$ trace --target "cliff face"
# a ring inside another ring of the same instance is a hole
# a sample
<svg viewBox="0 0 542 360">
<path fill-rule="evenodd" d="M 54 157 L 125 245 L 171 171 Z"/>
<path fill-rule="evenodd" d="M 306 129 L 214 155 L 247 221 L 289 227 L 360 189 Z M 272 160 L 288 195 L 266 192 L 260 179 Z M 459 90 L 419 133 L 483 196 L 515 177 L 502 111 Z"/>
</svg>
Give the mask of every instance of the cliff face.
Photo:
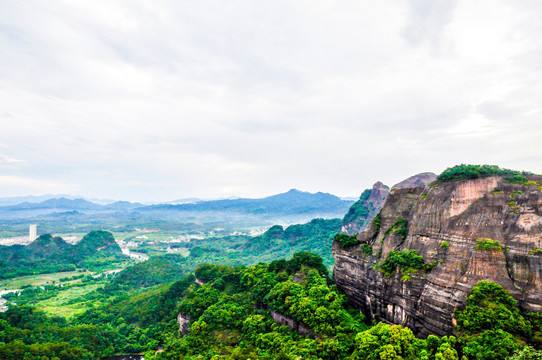
<svg viewBox="0 0 542 360">
<path fill-rule="evenodd" d="M 412 188 L 393 190 L 389 195 L 380 214 L 380 228 L 373 222 L 358 237 L 359 242 L 371 245 L 373 255 L 365 255 L 360 244 L 344 249 L 336 242 L 332 245 L 335 259 L 334 278 L 339 288 L 346 293 L 350 300 L 371 316 L 393 323 L 408 326 L 419 336 L 454 334 L 453 311 L 464 306 L 467 295 L 475 284 L 482 280 L 490 280 L 505 287 L 525 311 L 542 311 L 542 250 L 536 251 L 542 248 L 542 208 L 541 177 L 530 176 L 529 180 L 539 182 L 531 185 L 506 182 L 504 178 L 497 177 L 420 186 Z M 415 250 L 422 256 L 427 264 L 435 264 L 431 270 L 417 272 L 405 278 L 398 269 L 389 277 L 373 267 L 387 258 L 391 250 Z M 407 235 L 403 237 L 389 230 L 400 217 L 408 220 Z M 482 246 L 484 242 L 491 244 L 490 239 L 499 242 L 487 247 Z"/>
</svg>

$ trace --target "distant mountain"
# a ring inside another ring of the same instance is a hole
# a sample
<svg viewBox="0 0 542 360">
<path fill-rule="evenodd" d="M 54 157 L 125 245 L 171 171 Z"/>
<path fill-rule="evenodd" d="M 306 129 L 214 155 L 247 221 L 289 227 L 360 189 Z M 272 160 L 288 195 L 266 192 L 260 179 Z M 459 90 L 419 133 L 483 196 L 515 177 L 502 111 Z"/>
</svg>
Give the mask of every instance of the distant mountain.
<svg viewBox="0 0 542 360">
<path fill-rule="evenodd" d="M 231 212 L 258 215 L 283 215 L 316 213 L 325 214 L 341 214 L 345 212 L 353 202 L 343 200 L 336 196 L 326 193 L 319 192 L 314 194 L 293 189 L 288 192 L 259 199 L 246 199 L 248 198 L 207 201 L 203 201 L 195 203 L 174 205 L 172 204 L 163 204 L 150 206 L 138 209 L 144 211 L 197 211 Z"/>
<path fill-rule="evenodd" d="M 35 203 L 42 202 L 49 199 L 61 197 L 70 198 L 68 195 L 56 195 L 49 194 L 45 195 L 40 195 L 36 196 L 32 195 L 26 196 L 2 197 L 0 197 L 0 206 L 6 206 L 19 204 L 24 203 Z"/>
<path fill-rule="evenodd" d="M 166 202 L 163 204 L 170 204 L 175 205 L 191 203 L 195 203 L 203 201 L 202 199 L 196 198 L 182 198 L 184 199 L 179 199 L 171 201 Z"/>
<path fill-rule="evenodd" d="M 43 195 L 34 195 L 22 196 L 4 197 L 0 197 L 0 206 L 6 206 L 19 204 L 24 203 L 37 203 L 45 201 L 51 199 L 64 198 L 73 200 L 74 199 L 83 199 L 99 204 L 109 204 L 115 202 L 115 200 L 108 199 L 88 198 L 82 196 L 63 194 L 47 194 Z"/>
<path fill-rule="evenodd" d="M 27 210 L 50 209 L 79 210 L 113 210 L 117 211 L 122 210 L 132 210 L 144 206 L 143 204 L 124 201 L 119 201 L 105 205 L 93 203 L 93 202 L 80 198 L 72 199 L 63 197 L 59 198 L 48 199 L 40 202 L 27 202 L 6 206 L 1 206 L 0 210 L 7 210 L 14 211 Z"/>
<path fill-rule="evenodd" d="M 103 206 L 102 209 L 105 210 L 118 210 L 116 211 L 132 210 L 138 208 L 146 206 L 140 203 L 134 203 L 126 201 L 116 201 L 118 202 L 111 203 Z"/>
<path fill-rule="evenodd" d="M 103 205 L 96 204 L 86 200 L 78 198 L 79 199 L 69 199 L 62 197 L 60 198 L 55 198 L 46 200 L 41 202 L 35 203 L 26 202 L 18 204 L 5 207 L 2 207 L 3 210 L 23 210 L 46 209 L 61 209 L 78 210 L 101 209 Z"/>
<path fill-rule="evenodd" d="M 283 224 L 304 222 L 314 218 L 337 218 L 342 216 L 354 202 L 341 199 L 336 196 L 322 192 L 311 193 L 293 189 L 288 192 L 259 199 L 235 198 L 204 201 L 195 198 L 178 200 L 186 203 L 148 205 L 123 201 L 118 201 L 108 204 L 98 204 L 82 198 L 71 199 L 66 197 L 54 198 L 38 202 L 27 202 L 6 206 L 0 206 L 0 219 L 8 221 L 17 221 L 24 220 L 37 222 L 46 221 L 69 221 L 77 223 L 83 220 L 88 221 L 120 220 L 125 221 L 129 219 L 179 221 L 209 222 L 258 226 L 279 223 Z"/>
</svg>

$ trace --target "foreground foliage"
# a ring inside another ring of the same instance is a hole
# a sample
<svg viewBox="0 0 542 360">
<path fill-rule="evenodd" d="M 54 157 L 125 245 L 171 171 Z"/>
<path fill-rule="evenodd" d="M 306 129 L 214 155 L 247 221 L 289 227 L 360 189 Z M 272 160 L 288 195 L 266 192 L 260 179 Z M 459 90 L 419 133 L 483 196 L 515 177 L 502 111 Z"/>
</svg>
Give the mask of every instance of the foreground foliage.
<svg viewBox="0 0 542 360">
<path fill-rule="evenodd" d="M 101 299 L 102 303 L 69 321 L 59 317 L 50 317 L 28 306 L 11 307 L 9 311 L 0 315 L 0 359 L 46 360 L 97 359 L 120 353 L 145 353 L 146 360 L 201 359 L 309 359 L 392 360 L 411 359 L 438 360 L 541 359 L 541 353 L 526 344 L 539 348 L 542 343 L 542 319 L 539 314 L 525 314 L 518 309 L 516 302 L 504 288 L 487 280 L 474 287 L 464 308 L 454 314 L 460 336 L 416 338 L 410 329 L 397 325 L 378 323 L 371 326 L 360 312 L 350 307 L 345 296 L 339 292 L 328 276 L 327 269 L 318 255 L 301 251 L 288 260 L 280 260 L 248 267 L 231 267 L 208 264 L 200 266 L 193 275 L 189 275 L 169 284 L 163 284 L 139 291 L 110 285 L 89 294 L 89 299 Z M 415 254 L 397 253 L 395 267 L 422 268 L 427 265 Z M 179 331 L 178 314 L 187 322 L 184 335 Z"/>
</svg>

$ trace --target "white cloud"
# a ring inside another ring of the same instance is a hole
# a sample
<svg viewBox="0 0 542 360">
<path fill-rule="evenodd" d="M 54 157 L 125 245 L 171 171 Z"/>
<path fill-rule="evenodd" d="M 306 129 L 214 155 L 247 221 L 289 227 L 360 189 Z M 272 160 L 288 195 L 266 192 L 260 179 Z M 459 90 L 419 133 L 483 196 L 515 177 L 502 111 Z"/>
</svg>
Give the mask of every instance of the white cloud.
<svg viewBox="0 0 542 360">
<path fill-rule="evenodd" d="M 46 179 L 42 177 L 38 178 L 30 178 L 8 175 L 0 175 L 0 189 L 1 187 L 0 196 L 22 196 L 30 193 L 38 195 L 49 194 L 59 194 L 65 192 L 73 192 L 78 190 L 76 185 L 52 179 Z"/>
<path fill-rule="evenodd" d="M 542 9 L 536 2 L 472 1 L 348 1 L 337 3 L 318 1 L 277 1 L 273 2 L 165 1 L 95 1 L 3 2 L 0 17 L 0 109 L 0 143 L 5 145 L 0 162 L 9 163 L 9 159 L 25 159 L 2 169 L 6 176 L 37 179 L 42 177 L 61 184 L 75 184 L 82 195 L 143 200 L 232 195 L 256 196 L 286 190 L 291 187 L 353 196 L 379 179 L 391 184 L 419 171 L 438 171 L 460 162 L 485 162 L 542 172 L 539 161 L 530 155 L 540 152 L 540 123 L 542 44 L 539 21 Z"/>
</svg>

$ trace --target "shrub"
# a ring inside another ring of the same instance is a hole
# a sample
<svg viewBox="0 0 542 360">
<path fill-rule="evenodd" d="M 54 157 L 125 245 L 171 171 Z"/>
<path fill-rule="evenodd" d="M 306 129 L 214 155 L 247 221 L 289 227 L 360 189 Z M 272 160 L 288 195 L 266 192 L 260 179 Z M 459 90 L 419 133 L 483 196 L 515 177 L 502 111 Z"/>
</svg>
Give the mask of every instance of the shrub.
<svg viewBox="0 0 542 360">
<path fill-rule="evenodd" d="M 334 238 L 334 241 L 336 241 L 344 248 L 350 247 L 356 245 L 360 243 L 357 239 L 357 234 L 355 235 L 341 234 L 336 234 Z"/>
<path fill-rule="evenodd" d="M 446 248 L 450 247 L 449 243 L 447 241 L 443 241 L 440 245 L 440 248 Z"/>
<path fill-rule="evenodd" d="M 503 251 L 507 250 L 506 247 L 501 246 L 499 242 L 498 241 L 487 238 L 480 238 L 476 239 L 477 243 L 474 248 L 475 250 L 492 251 Z"/>
<path fill-rule="evenodd" d="M 395 234 L 399 236 L 402 240 L 405 240 L 408 233 L 408 220 L 404 218 L 400 217 L 399 217 L 391 227 L 386 230 L 386 235 L 391 234 Z"/>
<path fill-rule="evenodd" d="M 408 275 L 419 270 L 431 270 L 435 264 L 426 264 L 422 256 L 418 254 L 416 250 L 406 250 L 400 251 L 392 250 L 386 259 L 377 265 L 378 269 L 387 276 L 391 275 L 398 269 L 402 270 L 403 275 Z"/>
<path fill-rule="evenodd" d="M 508 360 L 542 360 L 542 352 L 540 351 L 535 350 L 532 346 L 527 346 L 522 349 L 515 352 L 512 357 L 508 358 Z"/>
<path fill-rule="evenodd" d="M 375 232 L 379 233 L 381 226 L 381 213 L 378 213 L 374 219 L 373 221 L 375 229 Z"/>
<path fill-rule="evenodd" d="M 361 245 L 361 249 L 363 253 L 363 254 L 371 256 L 373 254 L 372 249 L 370 245 L 366 243 L 364 243 Z"/>
</svg>

